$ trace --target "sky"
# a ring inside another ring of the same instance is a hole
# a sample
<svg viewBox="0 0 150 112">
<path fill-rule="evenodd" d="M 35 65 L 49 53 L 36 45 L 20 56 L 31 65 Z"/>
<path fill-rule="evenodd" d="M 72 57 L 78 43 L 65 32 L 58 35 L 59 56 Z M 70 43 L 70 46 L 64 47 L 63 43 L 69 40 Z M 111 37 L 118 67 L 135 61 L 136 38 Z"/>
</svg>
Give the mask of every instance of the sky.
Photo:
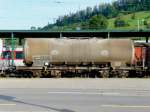
<svg viewBox="0 0 150 112">
<path fill-rule="evenodd" d="M 31 28 L 31 26 L 40 27 L 42 27 L 48 24 L 49 23 L 53 23 L 59 16 L 63 16 L 63 15 L 75 12 L 79 10 L 84 9 L 88 6 L 90 6 L 92 7 L 101 3 L 106 3 L 114 1 L 115 0 L 0 0 L 0 30 L 27 30 Z"/>
</svg>

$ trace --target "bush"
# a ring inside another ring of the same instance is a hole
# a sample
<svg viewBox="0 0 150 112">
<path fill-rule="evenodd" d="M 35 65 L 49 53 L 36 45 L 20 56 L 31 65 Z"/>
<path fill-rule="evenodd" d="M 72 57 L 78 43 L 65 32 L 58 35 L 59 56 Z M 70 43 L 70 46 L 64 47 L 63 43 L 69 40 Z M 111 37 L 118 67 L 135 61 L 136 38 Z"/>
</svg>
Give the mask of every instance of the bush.
<svg viewBox="0 0 150 112">
<path fill-rule="evenodd" d="M 89 28 L 94 29 L 106 29 L 108 25 L 108 21 L 107 21 L 106 17 L 105 17 L 101 15 L 95 15 L 97 16 L 93 16 L 89 21 Z"/>
<path fill-rule="evenodd" d="M 120 18 L 116 18 L 116 20 L 114 22 L 114 26 L 117 27 L 122 27 L 129 26 L 129 25 L 126 21 L 119 17 Z"/>
</svg>

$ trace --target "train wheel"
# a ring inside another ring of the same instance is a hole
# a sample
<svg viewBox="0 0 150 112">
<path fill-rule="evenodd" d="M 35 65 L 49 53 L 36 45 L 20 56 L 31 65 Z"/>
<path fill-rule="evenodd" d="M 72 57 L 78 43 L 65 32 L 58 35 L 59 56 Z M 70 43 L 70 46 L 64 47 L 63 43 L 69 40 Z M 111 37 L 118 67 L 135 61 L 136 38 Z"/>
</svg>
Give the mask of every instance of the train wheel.
<svg viewBox="0 0 150 112">
<path fill-rule="evenodd" d="M 104 78 L 108 78 L 109 76 L 109 71 L 102 71 L 101 73 L 101 77 Z"/>
<path fill-rule="evenodd" d="M 111 71 L 110 72 L 110 78 L 121 78 L 122 76 L 120 75 L 123 75 L 121 71 L 117 70 L 113 70 Z"/>
<path fill-rule="evenodd" d="M 50 78 L 51 76 L 49 72 L 50 71 L 45 70 L 47 71 L 42 71 L 41 74 L 42 74 L 42 78 Z"/>
<path fill-rule="evenodd" d="M 51 70 L 50 74 L 52 78 L 53 77 L 60 78 L 62 74 L 61 71 L 57 70 Z"/>
<path fill-rule="evenodd" d="M 56 78 L 60 78 L 61 76 L 61 71 L 57 71 L 56 74 Z"/>
<path fill-rule="evenodd" d="M 36 71 L 32 71 L 33 75 L 33 77 L 41 77 L 42 76 L 41 71 L 37 70 Z"/>
<path fill-rule="evenodd" d="M 119 73 L 119 78 L 127 78 L 129 76 L 129 72 L 127 71 L 122 71 L 120 72 Z"/>
</svg>

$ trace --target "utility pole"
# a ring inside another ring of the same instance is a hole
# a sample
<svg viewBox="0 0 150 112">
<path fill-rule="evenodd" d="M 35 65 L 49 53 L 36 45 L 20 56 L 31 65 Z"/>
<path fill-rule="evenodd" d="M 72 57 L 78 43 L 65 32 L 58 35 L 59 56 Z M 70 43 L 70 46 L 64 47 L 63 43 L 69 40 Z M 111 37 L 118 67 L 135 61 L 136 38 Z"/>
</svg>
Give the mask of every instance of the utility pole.
<svg viewBox="0 0 150 112">
<path fill-rule="evenodd" d="M 140 20 L 138 18 L 137 22 L 138 28 L 138 32 L 140 29 Z"/>
<path fill-rule="evenodd" d="M 108 36 L 107 34 L 108 39 L 110 39 L 110 32 L 108 32 Z"/>
<path fill-rule="evenodd" d="M 144 21 L 146 20 L 142 19 L 141 20 L 139 19 L 137 20 L 138 31 L 140 31 L 140 27 L 144 30 Z M 139 26 L 142 25 L 142 26 Z M 143 23 L 141 24 L 141 23 Z"/>
<path fill-rule="evenodd" d="M 14 46 L 15 48 L 14 43 L 14 35 L 15 34 L 11 33 L 11 44 L 12 50 L 11 55 L 12 61 L 11 65 L 14 66 Z"/>
</svg>

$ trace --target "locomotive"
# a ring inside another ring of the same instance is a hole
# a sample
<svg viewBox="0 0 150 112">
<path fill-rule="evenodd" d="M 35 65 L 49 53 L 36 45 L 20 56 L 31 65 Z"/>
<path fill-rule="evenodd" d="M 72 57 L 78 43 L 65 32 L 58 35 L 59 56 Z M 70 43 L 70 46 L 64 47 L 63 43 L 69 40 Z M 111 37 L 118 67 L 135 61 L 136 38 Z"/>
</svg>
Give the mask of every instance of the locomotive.
<svg viewBox="0 0 150 112">
<path fill-rule="evenodd" d="M 111 77 L 145 77 L 149 76 L 149 54 L 148 46 L 135 45 L 133 41 L 129 39 L 106 39 L 90 38 L 80 39 L 72 38 L 74 39 L 66 38 L 53 38 L 47 39 L 42 37 L 38 39 L 30 38 L 26 38 L 23 48 L 24 57 L 22 62 L 25 65 L 19 65 L 18 66 L 16 62 L 16 67 L 13 71 L 14 74 L 19 77 L 102 77 L 106 78 Z M 10 72 L 8 68 L 7 74 Z"/>
</svg>

